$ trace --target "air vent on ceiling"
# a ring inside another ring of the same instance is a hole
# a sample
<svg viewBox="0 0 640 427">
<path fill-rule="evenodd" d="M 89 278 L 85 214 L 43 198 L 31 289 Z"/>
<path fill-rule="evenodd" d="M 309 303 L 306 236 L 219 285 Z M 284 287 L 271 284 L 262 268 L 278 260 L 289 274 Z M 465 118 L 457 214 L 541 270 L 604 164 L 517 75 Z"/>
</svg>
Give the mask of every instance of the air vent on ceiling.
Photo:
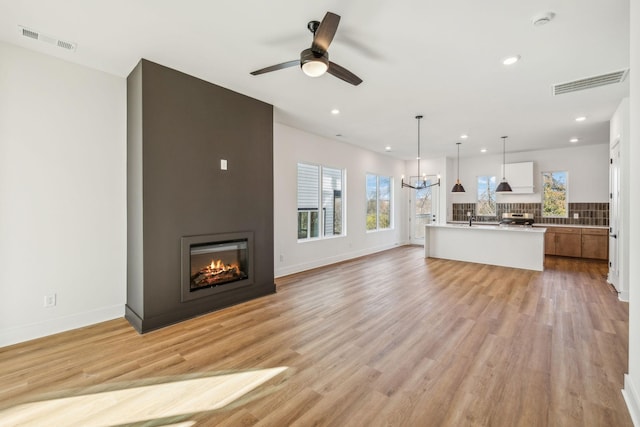
<svg viewBox="0 0 640 427">
<path fill-rule="evenodd" d="M 22 28 L 22 35 L 28 37 L 38 40 L 38 33 L 35 32 L 27 29 L 26 28 Z"/>
<path fill-rule="evenodd" d="M 57 46 L 68 50 L 75 50 L 75 45 L 72 43 L 60 40 L 57 40 Z"/>
<path fill-rule="evenodd" d="M 582 79 L 565 83 L 553 85 L 553 94 L 557 95 L 588 89 L 621 82 L 625 79 L 629 69 L 625 70 L 623 70 L 601 75 Z"/>
<path fill-rule="evenodd" d="M 22 35 L 30 38 L 54 45 L 67 50 L 74 51 L 76 50 L 76 43 L 66 41 L 58 39 L 58 38 L 46 35 L 34 30 L 19 26 Z"/>
</svg>

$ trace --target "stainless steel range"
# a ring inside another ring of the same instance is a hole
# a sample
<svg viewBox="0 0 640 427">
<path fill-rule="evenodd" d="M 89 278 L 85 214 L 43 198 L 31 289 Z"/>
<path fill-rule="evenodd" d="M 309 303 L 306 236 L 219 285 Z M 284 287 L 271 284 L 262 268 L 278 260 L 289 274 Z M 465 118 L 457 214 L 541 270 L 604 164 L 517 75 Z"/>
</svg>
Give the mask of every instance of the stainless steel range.
<svg viewBox="0 0 640 427">
<path fill-rule="evenodd" d="M 534 215 L 529 213 L 503 213 L 502 218 L 500 222 L 501 225 L 526 225 L 531 226 L 534 222 Z"/>
</svg>

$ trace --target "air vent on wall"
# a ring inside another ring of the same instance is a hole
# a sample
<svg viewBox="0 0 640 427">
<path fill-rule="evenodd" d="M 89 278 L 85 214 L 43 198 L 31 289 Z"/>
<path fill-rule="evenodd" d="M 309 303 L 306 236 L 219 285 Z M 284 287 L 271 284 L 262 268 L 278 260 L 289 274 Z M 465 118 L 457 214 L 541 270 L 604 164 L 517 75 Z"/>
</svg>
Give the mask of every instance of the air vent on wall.
<svg viewBox="0 0 640 427">
<path fill-rule="evenodd" d="M 58 38 L 46 35 L 34 30 L 19 26 L 22 35 L 24 36 L 50 44 L 55 45 L 61 48 L 71 51 L 76 51 L 76 43 L 71 42 L 58 39 Z"/>
<path fill-rule="evenodd" d="M 629 70 L 627 69 L 623 70 L 601 75 L 582 79 L 565 83 L 553 85 L 553 94 L 558 95 L 601 86 L 623 82 Z"/>
</svg>

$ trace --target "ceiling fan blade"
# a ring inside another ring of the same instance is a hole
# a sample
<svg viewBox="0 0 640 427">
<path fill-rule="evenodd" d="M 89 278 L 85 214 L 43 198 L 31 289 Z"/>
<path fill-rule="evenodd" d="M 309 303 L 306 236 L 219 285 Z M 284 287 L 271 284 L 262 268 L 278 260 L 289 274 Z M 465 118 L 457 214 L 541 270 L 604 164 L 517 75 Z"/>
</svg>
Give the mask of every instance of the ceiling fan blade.
<svg viewBox="0 0 640 427">
<path fill-rule="evenodd" d="M 362 83 L 362 79 L 357 76 L 348 70 L 337 64 L 333 62 L 329 61 L 329 67 L 327 71 L 330 74 L 346 82 L 356 86 Z"/>
<path fill-rule="evenodd" d="M 300 62 L 299 58 L 298 60 L 294 60 L 274 65 L 254 71 L 249 74 L 253 75 L 258 75 L 287 68 L 298 65 L 299 67 L 300 63 Z"/>
<path fill-rule="evenodd" d="M 330 12 L 327 12 L 325 16 L 315 32 L 311 49 L 315 52 L 324 54 L 323 53 L 327 52 L 329 46 L 333 39 L 338 27 L 340 20 L 340 16 Z"/>
</svg>

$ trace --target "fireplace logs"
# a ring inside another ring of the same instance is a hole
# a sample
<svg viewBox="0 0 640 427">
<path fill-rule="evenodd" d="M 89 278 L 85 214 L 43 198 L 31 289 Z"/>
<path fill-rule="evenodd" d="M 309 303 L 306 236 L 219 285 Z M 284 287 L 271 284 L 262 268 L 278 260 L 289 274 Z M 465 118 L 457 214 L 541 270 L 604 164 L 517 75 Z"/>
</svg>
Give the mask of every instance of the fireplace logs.
<svg viewBox="0 0 640 427">
<path fill-rule="evenodd" d="M 241 271 L 238 265 L 225 264 L 219 260 L 214 260 L 208 265 L 202 268 L 191 276 L 191 289 L 212 286 L 226 282 L 244 279 L 248 276 Z"/>
</svg>

